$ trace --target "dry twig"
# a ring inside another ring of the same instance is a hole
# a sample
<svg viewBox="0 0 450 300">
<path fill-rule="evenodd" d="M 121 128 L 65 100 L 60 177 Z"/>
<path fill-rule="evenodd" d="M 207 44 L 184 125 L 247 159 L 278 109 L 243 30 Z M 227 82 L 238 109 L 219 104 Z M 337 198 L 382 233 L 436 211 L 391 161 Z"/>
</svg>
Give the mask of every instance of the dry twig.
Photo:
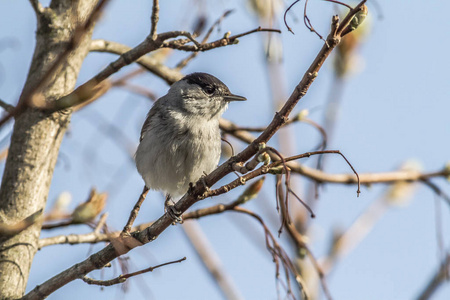
<svg viewBox="0 0 450 300">
<path fill-rule="evenodd" d="M 90 278 L 86 276 L 81 277 L 82 280 L 88 284 L 94 285 L 105 286 L 110 286 L 122 283 L 124 283 L 128 278 L 146 273 L 151 272 L 156 269 L 164 266 L 177 263 L 181 263 L 182 261 L 186 260 L 186 256 L 181 259 L 165 263 L 152 267 L 135 272 L 130 273 L 126 274 L 123 274 L 113 279 L 109 280 L 98 280 Z"/>
</svg>

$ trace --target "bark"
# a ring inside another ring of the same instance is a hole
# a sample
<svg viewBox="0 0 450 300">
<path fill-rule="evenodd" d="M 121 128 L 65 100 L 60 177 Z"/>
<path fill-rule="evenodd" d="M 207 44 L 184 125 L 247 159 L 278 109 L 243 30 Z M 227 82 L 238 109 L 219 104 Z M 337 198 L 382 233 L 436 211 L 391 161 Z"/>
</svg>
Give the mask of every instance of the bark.
<svg viewBox="0 0 450 300">
<path fill-rule="evenodd" d="M 14 224 L 45 207 L 51 181 L 61 142 L 70 119 L 70 113 L 56 112 L 52 114 L 29 108 L 16 118 L 0 190 L 0 222 L 6 224 Z M 58 56 L 64 52 L 76 26 L 85 20 L 99 0 L 53 0 L 48 8 L 36 12 L 37 17 L 36 46 L 26 82 L 24 86 L 21 101 L 25 101 L 26 91 L 32 91 L 36 85 Z M 14 299 L 19 298 L 24 294 L 31 264 L 37 248 L 37 243 L 40 233 L 40 222 L 11 237 L 0 237 L 0 299 Z M 84 59 L 88 52 L 92 32 L 92 28 L 71 52 L 47 83 L 40 90 L 47 101 L 53 101 L 68 93 L 74 89 L 78 73 Z"/>
</svg>

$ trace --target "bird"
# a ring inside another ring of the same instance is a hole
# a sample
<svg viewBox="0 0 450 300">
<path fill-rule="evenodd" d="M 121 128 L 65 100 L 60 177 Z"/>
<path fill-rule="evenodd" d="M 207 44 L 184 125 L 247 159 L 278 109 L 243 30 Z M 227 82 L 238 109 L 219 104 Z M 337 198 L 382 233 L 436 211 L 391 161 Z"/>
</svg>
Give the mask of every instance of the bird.
<svg viewBox="0 0 450 300">
<path fill-rule="evenodd" d="M 219 125 L 219 120 L 230 102 L 248 100 L 244 97 L 232 94 L 227 86 L 220 80 L 214 76 L 206 73 L 197 72 L 185 76 L 180 80 L 172 84 L 167 94 L 158 99 L 149 111 L 141 130 L 140 139 L 135 156 L 135 161 L 138 172 L 142 177 L 148 189 L 161 191 L 166 194 L 165 209 L 174 220 L 180 221 L 180 213 L 174 209 L 174 202 L 188 191 L 190 184 L 196 182 L 205 175 L 213 171 L 218 165 L 221 153 L 221 137 Z"/>
</svg>

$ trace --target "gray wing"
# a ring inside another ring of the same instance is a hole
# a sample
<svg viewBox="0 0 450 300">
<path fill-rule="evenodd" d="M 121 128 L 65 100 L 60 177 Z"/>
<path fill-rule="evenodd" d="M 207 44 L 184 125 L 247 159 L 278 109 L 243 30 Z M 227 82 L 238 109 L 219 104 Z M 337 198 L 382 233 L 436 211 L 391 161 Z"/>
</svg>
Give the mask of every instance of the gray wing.
<svg viewBox="0 0 450 300">
<path fill-rule="evenodd" d="M 164 96 L 155 101 L 152 107 L 148 113 L 145 121 L 142 127 L 140 137 L 140 143 L 142 140 L 146 132 L 149 131 L 155 118 L 159 118 L 157 117 L 162 115 L 160 114 L 164 114 L 166 109 L 164 101 L 166 101 L 165 97 Z"/>
<path fill-rule="evenodd" d="M 155 102 L 153 106 L 148 113 L 145 121 L 142 127 L 140 135 L 140 143 L 143 139 L 145 134 L 150 128 L 152 118 L 156 115 L 157 109 L 155 109 L 155 105 L 156 107 L 158 102 L 159 101 Z"/>
</svg>

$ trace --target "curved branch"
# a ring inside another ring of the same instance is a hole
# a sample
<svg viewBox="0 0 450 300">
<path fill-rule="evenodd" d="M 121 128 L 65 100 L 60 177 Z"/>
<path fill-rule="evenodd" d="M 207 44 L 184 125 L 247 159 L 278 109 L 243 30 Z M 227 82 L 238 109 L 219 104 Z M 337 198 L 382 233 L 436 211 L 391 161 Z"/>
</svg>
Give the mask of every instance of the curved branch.
<svg viewBox="0 0 450 300">
<path fill-rule="evenodd" d="M 167 82 L 169 85 L 181 79 L 183 76 L 181 73 L 166 66 L 154 58 L 148 55 L 144 55 L 135 61 L 139 64 L 144 68 Z M 121 55 L 133 49 L 132 48 L 122 44 L 116 42 L 99 39 L 91 41 L 90 52 L 103 52 L 116 54 Z"/>
<path fill-rule="evenodd" d="M 234 36 L 230 37 L 226 37 L 214 42 L 205 44 L 201 44 L 196 41 L 188 31 L 172 31 L 159 34 L 154 38 L 150 35 L 137 46 L 121 54 L 119 58 L 114 61 L 92 78 L 80 86 L 71 93 L 53 102 L 43 109 L 54 110 L 60 110 L 81 104 L 88 100 L 90 96 L 100 83 L 124 67 L 138 60 L 148 53 L 164 47 L 169 47 L 181 50 L 192 49 L 196 49 L 190 51 L 205 51 L 235 43 L 239 37 L 259 31 L 278 31 L 274 29 L 264 29 L 258 28 L 258 29 Z M 181 36 L 188 38 L 186 39 L 179 39 L 171 41 L 166 41 Z M 195 45 L 184 45 L 190 41 Z"/>
<path fill-rule="evenodd" d="M 450 176 L 450 169 L 445 168 L 434 172 L 423 173 L 410 171 L 400 171 L 376 173 L 358 173 L 359 175 L 361 184 L 366 185 L 381 183 L 393 183 L 399 181 L 420 181 L 436 177 L 446 177 Z M 346 174 L 332 174 L 306 166 L 296 162 L 291 161 L 286 164 L 291 170 L 291 172 L 298 173 L 318 182 L 324 183 L 343 184 L 356 184 L 357 181 L 354 175 L 350 173 Z M 220 119 L 220 126 L 221 130 L 248 144 L 252 143 L 257 138 L 247 131 L 237 130 L 238 128 L 235 124 L 230 121 L 225 119 Z M 271 155 L 272 160 L 277 161 L 279 156 Z"/>
<path fill-rule="evenodd" d="M 236 156 L 229 159 L 210 174 L 197 182 L 174 206 L 177 211 L 184 212 L 195 203 L 200 200 L 207 190 L 207 186 L 211 186 L 216 183 L 226 175 L 232 172 L 232 164 L 240 162 L 245 162 L 258 152 L 258 144 L 267 142 L 287 120 L 289 115 L 297 103 L 306 93 L 316 77 L 323 64 L 332 51 L 339 44 L 341 36 L 337 34 L 343 26 L 347 26 L 354 15 L 359 12 L 364 0 L 355 9 L 350 12 L 341 25 L 337 16 L 333 17 L 331 31 L 326 42 L 313 62 L 283 107 L 275 116 L 270 124 L 264 132 L 244 150 Z M 84 276 L 93 270 L 102 268 L 110 261 L 128 252 L 133 248 L 153 241 L 166 229 L 172 224 L 173 218 L 167 212 L 149 227 L 142 231 L 133 233 L 129 238 L 125 236 L 110 244 L 100 251 L 92 255 L 82 262 L 78 263 L 56 275 L 42 284 L 37 286 L 26 295 L 22 299 L 40 299 L 44 298 L 71 281 Z M 124 55 L 98 75 L 103 80 L 123 66 L 132 62 L 126 54 Z M 155 47 L 155 41 L 150 41 L 150 46 Z M 146 49 L 142 43 L 139 47 Z M 159 34 L 158 38 L 164 38 Z"/>
</svg>

